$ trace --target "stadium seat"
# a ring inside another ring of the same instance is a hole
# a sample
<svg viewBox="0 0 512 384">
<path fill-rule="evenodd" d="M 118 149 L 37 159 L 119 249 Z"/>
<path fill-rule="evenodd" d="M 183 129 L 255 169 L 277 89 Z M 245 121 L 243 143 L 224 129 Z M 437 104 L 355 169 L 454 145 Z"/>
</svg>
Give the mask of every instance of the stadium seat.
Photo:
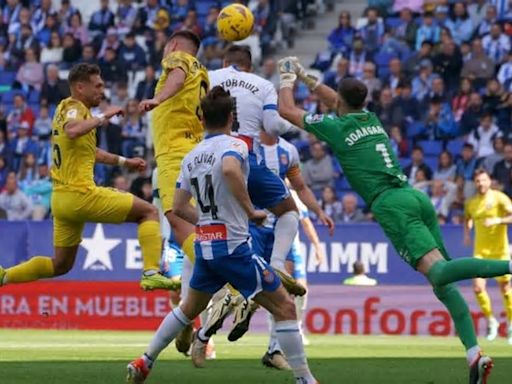
<svg viewBox="0 0 512 384">
<path fill-rule="evenodd" d="M 442 151 L 442 143 L 438 141 L 432 141 L 428 140 L 430 141 L 419 141 L 417 144 L 423 148 L 425 155 L 430 156 L 438 156 Z"/>
<path fill-rule="evenodd" d="M 40 92 L 36 90 L 32 90 L 29 94 L 28 101 L 31 104 L 39 104 L 40 100 Z"/>
<path fill-rule="evenodd" d="M 8 71 L 0 71 L 0 85 L 7 85 L 11 86 L 15 80 L 16 76 L 16 72 Z"/>
<path fill-rule="evenodd" d="M 401 19 L 398 17 L 389 17 L 385 19 L 385 23 L 388 28 L 396 29 L 401 23 Z"/>
<path fill-rule="evenodd" d="M 449 141 L 447 145 L 447 150 L 454 155 L 458 155 L 461 154 L 464 143 L 464 140 L 460 139 L 456 139 Z"/>
<path fill-rule="evenodd" d="M 406 167 L 411 163 L 411 159 L 409 158 L 399 158 L 399 162 L 401 167 L 402 167 L 402 169 Z"/>
<path fill-rule="evenodd" d="M 217 5 L 217 1 L 201 0 L 197 0 L 199 1 L 195 1 L 195 8 L 199 17 L 199 18 L 206 17 L 208 14 L 211 7 Z"/>
<path fill-rule="evenodd" d="M 424 163 L 428 165 L 431 169 L 433 171 L 435 171 L 437 169 L 438 165 L 438 157 L 436 156 L 425 156 L 424 161 Z"/>
<path fill-rule="evenodd" d="M 374 59 L 374 63 L 379 67 L 387 67 L 388 65 L 390 60 L 396 57 L 394 54 L 386 52 L 380 52 L 375 55 Z"/>
<path fill-rule="evenodd" d="M 406 129 L 406 134 L 407 138 L 413 138 L 424 131 L 425 127 L 422 121 L 416 121 L 409 124 Z"/>
<path fill-rule="evenodd" d="M 11 90 L 2 94 L 2 102 L 6 104 L 12 104 L 15 96 L 20 94 L 23 95 L 24 95 L 23 91 L 19 90 Z"/>
</svg>

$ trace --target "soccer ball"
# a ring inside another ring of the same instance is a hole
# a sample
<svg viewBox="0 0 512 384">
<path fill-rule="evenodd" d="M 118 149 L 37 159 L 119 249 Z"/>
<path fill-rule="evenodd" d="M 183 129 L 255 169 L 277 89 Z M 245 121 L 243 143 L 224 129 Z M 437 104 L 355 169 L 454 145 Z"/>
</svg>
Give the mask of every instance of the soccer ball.
<svg viewBox="0 0 512 384">
<path fill-rule="evenodd" d="M 222 9 L 217 19 L 217 28 L 222 39 L 229 41 L 238 41 L 247 38 L 252 32 L 254 24 L 254 17 L 250 9 L 243 5 L 239 4 L 231 4 Z"/>
</svg>

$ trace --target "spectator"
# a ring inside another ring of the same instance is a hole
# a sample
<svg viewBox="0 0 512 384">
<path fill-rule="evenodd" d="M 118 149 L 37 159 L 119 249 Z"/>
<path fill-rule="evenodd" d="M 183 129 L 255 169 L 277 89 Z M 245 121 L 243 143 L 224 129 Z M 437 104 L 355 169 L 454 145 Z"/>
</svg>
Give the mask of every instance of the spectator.
<svg viewBox="0 0 512 384">
<path fill-rule="evenodd" d="M 140 81 L 137 86 L 136 94 L 135 98 L 139 101 L 153 97 L 155 93 L 155 89 L 157 82 L 155 76 L 155 70 L 151 65 L 147 65 L 145 71 L 145 79 Z"/>
<path fill-rule="evenodd" d="M 504 147 L 503 154 L 503 160 L 499 161 L 495 166 L 492 174 L 492 178 L 498 185 L 508 196 L 512 198 L 512 143 L 506 143 Z"/>
<path fill-rule="evenodd" d="M 23 193 L 26 187 L 27 188 L 36 180 L 37 176 L 37 171 L 36 156 L 32 153 L 29 152 L 24 155 L 21 164 L 18 174 L 18 184 Z"/>
<path fill-rule="evenodd" d="M 155 34 L 155 38 L 147 42 L 149 50 L 149 62 L 152 67 L 156 69 L 161 68 L 161 60 L 162 62 L 164 48 L 166 44 L 167 38 L 165 32 L 161 31 L 157 31 Z"/>
<path fill-rule="evenodd" d="M 432 170 L 428 165 L 424 163 L 424 154 L 423 150 L 420 146 L 416 146 L 412 149 L 411 160 L 412 160 L 411 164 L 404 169 L 404 173 L 408 178 L 410 183 L 416 179 L 416 175 L 417 171 L 421 169 L 424 173 L 427 180 L 430 180 L 432 177 Z"/>
<path fill-rule="evenodd" d="M 502 33 L 502 29 L 500 23 L 494 23 L 491 28 L 490 33 L 482 38 L 482 45 L 485 52 L 487 56 L 497 64 L 503 62 L 509 52 L 511 48 L 510 41 L 510 37 Z"/>
<path fill-rule="evenodd" d="M 430 60 L 425 60 L 421 62 L 419 74 L 412 80 L 412 93 L 415 98 L 420 102 L 424 101 L 424 100 L 429 94 L 432 90 L 432 85 L 433 79 L 437 76 L 433 74 L 433 68 L 432 64 Z"/>
<path fill-rule="evenodd" d="M 326 153 L 322 143 L 317 142 L 312 144 L 310 150 L 312 158 L 305 163 L 303 170 L 305 180 L 312 190 L 319 191 L 323 189 L 324 187 L 333 185 L 335 175 L 331 156 Z"/>
<path fill-rule="evenodd" d="M 116 116 L 107 121 L 104 125 L 102 129 L 96 129 L 97 145 L 98 147 L 112 153 L 120 155 L 121 151 L 122 136 L 121 119 Z M 110 100 L 105 98 L 101 101 L 99 106 L 97 110 L 93 110 L 93 115 L 104 112 L 111 105 Z"/>
<path fill-rule="evenodd" d="M 410 82 L 403 82 L 400 86 L 401 90 L 400 94 L 395 100 L 395 104 L 399 105 L 402 109 L 405 122 L 410 123 L 419 120 L 419 103 L 417 99 L 412 96 L 412 90 Z"/>
<path fill-rule="evenodd" d="M 480 26 L 484 23 L 484 16 L 486 20 L 489 10 L 489 8 L 494 7 L 494 12 L 496 11 L 494 6 L 491 5 L 488 1 L 484 0 L 477 0 L 468 5 L 468 12 L 472 21 L 473 26 L 479 26 L 476 30 L 479 37 L 487 33 L 488 31 L 481 34 L 479 32 L 478 34 Z"/>
<path fill-rule="evenodd" d="M 120 34 L 125 35 L 133 30 L 137 17 L 138 13 L 137 9 L 133 4 L 133 0 L 119 0 L 119 5 L 116 11 L 116 25 L 117 29 Z"/>
<path fill-rule="evenodd" d="M 408 152 L 408 145 L 407 140 L 403 138 L 401 129 L 397 126 L 392 126 L 390 130 L 390 143 L 395 153 L 398 157 L 403 157 L 407 156 Z"/>
<path fill-rule="evenodd" d="M 19 10 L 18 15 L 16 19 L 10 21 L 7 25 L 8 29 L 7 32 L 14 35 L 19 36 L 20 33 L 23 26 L 29 26 L 32 30 L 31 19 L 31 13 L 29 8 L 24 7 Z"/>
<path fill-rule="evenodd" d="M 331 31 L 327 38 L 330 46 L 330 50 L 334 52 L 339 53 L 345 57 L 351 49 L 354 37 L 356 32 L 354 28 L 351 23 L 351 16 L 349 12 L 344 10 L 340 12 L 339 19 L 339 23 L 337 27 Z"/>
<path fill-rule="evenodd" d="M 12 149 L 6 139 L 6 134 L 4 130 L 0 130 L 0 155 L 3 159 L 4 161 L 4 165 L 9 166 L 11 165 L 13 156 Z"/>
<path fill-rule="evenodd" d="M 369 7 L 367 10 L 367 24 L 358 31 L 362 39 L 367 52 L 371 54 L 375 53 L 380 47 L 381 43 L 382 43 L 385 30 L 383 22 L 379 19 L 378 10 L 375 8 Z"/>
<path fill-rule="evenodd" d="M 430 192 L 430 199 L 438 218 L 439 224 L 442 225 L 446 224 L 450 215 L 450 208 L 452 204 L 456 186 L 452 182 L 453 188 L 449 191 L 447 190 L 448 184 L 440 180 L 435 180 L 431 183 Z"/>
<path fill-rule="evenodd" d="M 47 164 L 43 163 L 38 165 L 38 173 L 37 178 L 29 185 L 23 188 L 23 191 L 30 200 L 31 200 L 33 208 L 32 215 L 32 220 L 39 221 L 46 218 L 50 210 L 52 187 L 49 172 L 49 168 Z"/>
<path fill-rule="evenodd" d="M 449 10 L 448 6 L 443 5 L 439 5 L 435 7 L 435 14 L 434 12 L 435 19 L 434 23 L 442 28 L 442 31 L 446 28 L 449 21 L 450 21 L 448 17 Z"/>
<path fill-rule="evenodd" d="M 10 142 L 13 154 L 13 164 L 12 168 L 15 172 L 19 169 L 22 160 L 26 154 L 31 153 L 36 156 L 38 152 L 38 146 L 36 142 L 32 140 L 29 136 L 29 122 L 23 121 L 20 125 L 17 134 L 16 138 Z"/>
<path fill-rule="evenodd" d="M 260 75 L 267 80 L 274 84 L 275 88 L 279 90 L 279 82 L 280 84 L 279 75 L 277 69 L 277 63 L 275 59 L 271 57 L 264 59 L 262 66 Z"/>
<path fill-rule="evenodd" d="M 10 172 L 7 177 L 4 192 L 0 194 L 0 208 L 6 211 L 8 221 L 17 221 L 26 220 L 30 218 L 32 214 L 32 204 L 29 198 L 18 188 L 16 176 L 15 172 Z"/>
<path fill-rule="evenodd" d="M 366 61 L 370 61 L 371 57 L 365 50 L 364 46 L 364 42 L 358 37 L 354 38 L 353 48 L 349 56 L 349 74 L 354 77 L 361 79 L 363 75 L 363 69 Z"/>
<path fill-rule="evenodd" d="M 469 41 L 473 32 L 473 25 L 468 13 L 466 7 L 464 3 L 459 1 L 455 3 L 453 9 L 454 17 L 448 20 L 446 24 L 450 31 L 454 41 L 458 44 Z"/>
<path fill-rule="evenodd" d="M 470 43 L 462 43 L 459 48 L 460 50 L 461 55 L 463 64 L 470 60 L 472 58 L 472 54 L 471 50 L 472 48 Z"/>
<path fill-rule="evenodd" d="M 133 157 L 133 150 L 135 146 L 144 146 L 147 132 L 147 125 L 144 117 L 139 113 L 137 100 L 132 99 L 128 101 L 126 109 L 126 115 L 122 123 L 122 136 L 123 140 L 122 145 L 122 152 L 125 157 Z"/>
<path fill-rule="evenodd" d="M 119 51 L 119 56 L 121 60 L 123 60 L 129 70 L 136 71 L 145 67 L 146 65 L 146 59 L 144 50 L 137 44 L 135 40 L 135 35 L 132 33 L 130 33 L 125 36 L 124 42 Z"/>
<path fill-rule="evenodd" d="M 82 48 L 79 40 L 75 39 L 71 33 L 65 33 L 63 40 L 63 67 L 67 69 L 71 67 L 74 64 L 78 62 L 81 58 Z"/>
<path fill-rule="evenodd" d="M 454 43 L 452 39 L 446 42 L 441 44 L 441 52 L 436 55 L 433 60 L 434 67 L 434 71 L 442 76 L 448 90 L 453 91 L 457 88 L 463 63 L 461 55 Z"/>
<path fill-rule="evenodd" d="M 7 119 L 7 125 L 8 141 L 14 138 L 22 122 L 28 123 L 29 133 L 30 135 L 35 121 L 35 116 L 32 110 L 26 103 L 24 95 L 20 93 L 14 96 L 14 107 L 12 111 L 8 114 Z"/>
<path fill-rule="evenodd" d="M 466 110 L 464 111 L 460 120 L 459 125 L 461 130 L 461 134 L 465 135 L 478 128 L 480 118 L 484 112 L 482 98 L 479 93 L 475 92 L 470 94 L 469 99 Z"/>
<path fill-rule="evenodd" d="M 498 135 L 494 139 L 493 144 L 494 152 L 486 157 L 482 162 L 481 166 L 487 171 L 489 175 L 492 175 L 495 165 L 499 162 L 504 159 L 504 148 L 505 142 L 503 137 Z"/>
<path fill-rule="evenodd" d="M 18 20 L 22 7 L 21 1 L 17 0 L 11 0 L 13 1 L 1 2 L 4 6 L 2 10 L 2 17 L 5 23 L 9 25 L 9 24 L 13 23 Z"/>
<path fill-rule="evenodd" d="M 155 29 L 160 24 L 158 19 L 167 19 L 168 23 L 172 20 L 167 8 L 160 5 L 158 0 L 146 0 L 146 5 L 140 8 L 135 23 L 135 32 L 139 34 Z M 173 8 L 173 16 L 181 15 L 183 11 L 179 7 L 183 2 L 188 3 L 187 1 L 180 0 Z M 184 20 L 186 13 L 188 10 L 188 5 L 187 3 L 187 8 L 180 21 Z"/>
<path fill-rule="evenodd" d="M 337 63 L 335 72 L 331 71 L 325 72 L 323 80 L 324 84 L 330 87 L 335 90 L 337 90 L 339 85 L 340 81 L 351 76 L 348 74 L 349 66 L 349 61 L 344 58 L 340 58 Z"/>
<path fill-rule="evenodd" d="M 481 38 L 486 35 L 490 33 L 492 25 L 497 22 L 497 18 L 496 7 L 491 4 L 487 4 L 485 8 L 485 17 L 479 23 L 473 25 L 478 25 L 475 31 L 477 36 Z"/>
<path fill-rule="evenodd" d="M 114 178 L 113 183 L 113 188 L 123 192 L 129 192 L 129 185 L 128 181 L 125 176 L 121 175 L 118 175 Z"/>
<path fill-rule="evenodd" d="M 403 118 L 403 112 L 399 104 L 393 102 L 392 92 L 390 88 L 384 88 L 380 93 L 379 101 L 376 106 L 374 112 L 377 116 L 381 122 L 383 126 L 388 132 L 392 126 L 402 126 Z"/>
<path fill-rule="evenodd" d="M 123 62 L 118 59 L 116 52 L 113 48 L 107 48 L 104 57 L 99 60 L 99 66 L 101 70 L 102 76 L 106 84 L 110 86 L 117 82 L 121 81 L 127 83 L 128 79 L 127 78 L 126 68 Z"/>
<path fill-rule="evenodd" d="M 458 93 L 454 97 L 451 104 L 454 115 L 454 121 L 459 122 L 463 115 L 469 104 L 470 98 L 471 93 L 473 92 L 471 80 L 467 78 L 461 78 L 460 85 Z"/>
<path fill-rule="evenodd" d="M 352 193 L 348 193 L 343 196 L 342 203 L 341 222 L 346 223 L 355 223 L 362 222 L 366 221 L 366 217 L 362 211 L 357 205 L 358 201 L 356 195 Z"/>
<path fill-rule="evenodd" d="M 53 9 L 52 4 L 52 0 L 41 0 L 38 7 L 34 11 L 32 16 L 31 23 L 36 33 L 37 33 L 43 30 L 49 18 L 54 18 L 54 21 L 56 21 L 57 12 Z"/>
<path fill-rule="evenodd" d="M 425 133 L 420 136 L 424 139 L 433 140 L 445 140 L 456 137 L 458 134 L 458 127 L 454 120 L 449 103 L 444 103 L 440 97 L 434 96 L 430 101 L 427 115 L 424 121 L 425 125 Z"/>
<path fill-rule="evenodd" d="M 425 104 L 428 104 L 431 100 L 435 98 L 439 99 L 442 103 L 446 103 L 450 104 L 451 98 L 450 92 L 446 90 L 445 84 L 442 78 L 434 74 L 431 85 L 431 89 L 424 100 Z"/>
<path fill-rule="evenodd" d="M 487 80 L 493 77 L 495 68 L 495 64 L 486 54 L 483 49 L 481 40 L 477 38 L 472 41 L 472 50 L 471 59 L 464 63 L 461 74 L 462 77 L 468 77 L 472 79 L 474 84 L 477 89 L 485 84 Z"/>
<path fill-rule="evenodd" d="M 509 52 L 507 56 L 507 61 L 504 62 L 500 67 L 497 76 L 498 81 L 499 81 L 503 88 L 511 92 L 512 90 L 511 86 L 512 82 L 512 50 Z"/>
<path fill-rule="evenodd" d="M 402 73 L 401 62 L 399 58 L 394 58 L 390 60 L 388 65 L 389 69 L 389 73 L 386 77 L 384 81 L 384 85 L 390 88 L 392 92 L 393 97 L 399 96 L 400 90 L 399 86 L 406 80 Z"/>
<path fill-rule="evenodd" d="M 209 10 L 208 14 L 204 23 L 203 22 L 202 44 L 205 49 L 205 56 L 208 54 L 212 55 L 218 53 L 217 48 L 219 43 L 219 39 L 217 37 L 217 21 L 220 11 L 218 7 L 212 5 Z M 292 37 L 288 35 L 287 39 L 292 39 Z M 288 28 L 284 28 L 285 31 Z M 285 38 L 285 36 L 282 37 Z"/>
<path fill-rule="evenodd" d="M 484 93 L 482 97 L 483 105 L 484 110 L 492 112 L 494 114 L 496 114 L 506 100 L 507 95 L 503 91 L 503 90 L 499 82 L 495 79 L 491 78 L 488 82 Z"/>
<path fill-rule="evenodd" d="M 40 142 L 49 142 L 52 132 L 52 120 L 49 116 L 49 110 L 47 106 L 43 105 L 40 109 L 39 117 L 35 121 L 33 131 L 33 135 L 37 137 Z"/>
<path fill-rule="evenodd" d="M 100 9 L 92 14 L 89 23 L 89 30 L 91 31 L 91 35 L 95 38 L 104 35 L 110 27 L 114 27 L 115 17 L 113 13 L 109 8 L 109 0 L 100 0 Z"/>
<path fill-rule="evenodd" d="M 73 15 L 77 13 L 80 13 L 78 9 L 74 7 L 70 4 L 70 0 L 61 0 L 61 6 L 59 12 L 59 18 L 61 23 L 69 23 L 70 20 Z"/>
<path fill-rule="evenodd" d="M 121 44 L 119 40 L 118 34 L 116 29 L 114 28 L 109 28 L 106 35 L 105 39 L 103 39 L 98 55 L 99 59 L 104 58 L 106 50 L 109 48 L 113 49 L 116 53 L 117 54 L 118 54 Z"/>
<path fill-rule="evenodd" d="M 83 46 L 89 43 L 89 33 L 87 29 L 83 24 L 81 14 L 78 12 L 73 14 L 70 18 L 69 23 L 64 29 L 65 33 L 69 33 L 76 39 L 80 41 Z"/>
<path fill-rule="evenodd" d="M 476 158 L 484 158 L 494 153 L 493 143 L 495 138 L 501 136 L 502 134 L 498 127 L 493 123 L 493 117 L 492 113 L 488 112 L 484 112 L 480 119 L 480 124 L 478 128 L 469 135 L 468 139 L 468 143 L 472 144 L 476 151 Z"/>
<path fill-rule="evenodd" d="M 56 17 L 56 15 L 48 15 L 46 19 L 44 27 L 36 34 L 38 40 L 43 46 L 47 46 L 50 42 L 52 33 L 55 32 L 60 34 L 61 29 L 58 24 Z"/>
<path fill-rule="evenodd" d="M 356 261 L 353 265 L 354 276 L 348 278 L 343 281 L 343 285 L 356 286 L 375 286 L 378 284 L 376 279 L 369 278 L 366 273 L 363 263 L 360 261 Z"/>
<path fill-rule="evenodd" d="M 114 85 L 113 93 L 111 97 L 111 102 L 113 105 L 126 106 L 127 106 L 128 103 L 130 99 L 128 89 L 128 84 L 124 82 L 119 82 Z"/>
<path fill-rule="evenodd" d="M 376 67 L 374 63 L 370 62 L 365 62 L 363 69 L 363 75 L 361 81 L 366 85 L 368 92 L 367 97 L 367 101 L 369 101 L 374 93 L 375 92 L 381 90 L 381 83 L 380 79 L 376 75 Z"/>
<path fill-rule="evenodd" d="M 424 41 L 429 41 L 433 43 L 438 43 L 440 39 L 440 31 L 441 33 L 440 27 L 433 23 L 433 15 L 430 13 L 425 13 L 423 17 L 422 23 L 418 29 L 416 36 L 416 50 L 419 51 Z"/>
<path fill-rule="evenodd" d="M 39 91 L 44 81 L 44 75 L 43 66 L 38 60 L 36 53 L 33 49 L 27 49 L 25 56 L 25 63 L 21 65 L 18 71 L 16 76 L 16 80 L 24 91 L 28 92 L 35 89 Z"/>
<path fill-rule="evenodd" d="M 463 147 L 462 153 L 462 157 L 458 160 L 457 165 L 457 176 L 463 177 L 466 182 L 472 182 L 474 172 L 477 167 L 477 159 L 475 153 L 474 146 L 470 143 L 465 143 Z"/>
<path fill-rule="evenodd" d="M 47 67 L 46 72 L 46 79 L 42 86 L 40 98 L 41 103 L 51 105 L 56 105 L 62 100 L 70 96 L 69 86 L 66 80 L 59 78 L 59 71 L 57 66 L 52 64 Z"/>
<path fill-rule="evenodd" d="M 9 171 L 9 166 L 6 159 L 1 155 L 0 156 L 0 193 L 4 189 Z"/>
<path fill-rule="evenodd" d="M 418 170 L 415 175 L 414 180 L 412 184 L 412 187 L 428 195 L 430 182 L 427 178 L 426 173 L 423 169 L 418 169 Z"/>
<path fill-rule="evenodd" d="M 18 68 L 23 62 L 25 58 L 25 54 L 26 50 L 31 49 L 35 52 L 39 52 L 40 48 L 39 44 L 33 33 L 32 28 L 28 25 L 21 25 L 21 34 L 18 36 L 11 34 L 14 38 L 9 46 L 9 59 L 10 65 L 14 68 Z"/>
<path fill-rule="evenodd" d="M 64 48 L 63 48 L 60 36 L 58 32 L 54 31 L 51 35 L 49 44 L 42 49 L 41 53 L 40 62 L 43 64 L 55 63 L 59 63 L 62 61 Z"/>
<path fill-rule="evenodd" d="M 418 26 L 414 20 L 413 15 L 411 9 L 407 8 L 400 9 L 400 20 L 401 22 L 394 32 L 394 34 L 397 38 L 401 39 L 407 43 L 411 49 L 415 48 L 417 30 Z"/>
<path fill-rule="evenodd" d="M 341 222 L 342 218 L 342 214 L 343 208 L 342 203 L 339 201 L 334 188 L 330 186 L 323 187 L 321 198 L 319 202 L 322 209 L 329 216 L 336 222 Z"/>
<path fill-rule="evenodd" d="M 82 55 L 80 62 L 82 62 L 92 64 L 98 64 L 98 61 L 96 57 L 96 53 L 93 45 L 91 44 L 87 44 L 83 46 L 82 51 Z"/>
<path fill-rule="evenodd" d="M 438 164 L 438 169 L 434 173 L 433 180 L 450 181 L 454 182 L 456 174 L 456 167 L 453 160 L 453 156 L 450 152 L 445 150 L 439 155 Z"/>
<path fill-rule="evenodd" d="M 414 54 L 409 58 L 408 58 L 404 64 L 404 68 L 405 76 L 410 79 L 420 72 L 422 63 L 432 60 L 432 50 L 433 46 L 431 41 L 424 41 L 421 45 L 420 50 Z"/>
</svg>

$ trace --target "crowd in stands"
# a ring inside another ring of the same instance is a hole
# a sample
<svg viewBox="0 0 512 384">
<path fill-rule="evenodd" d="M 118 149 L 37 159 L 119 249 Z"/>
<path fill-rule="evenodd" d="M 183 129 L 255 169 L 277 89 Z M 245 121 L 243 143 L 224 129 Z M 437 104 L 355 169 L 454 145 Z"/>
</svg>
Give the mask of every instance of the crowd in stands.
<svg viewBox="0 0 512 384">
<path fill-rule="evenodd" d="M 474 194 L 473 173 L 479 167 L 485 168 L 492 177 L 494 186 L 512 197 L 512 1 L 427 1 L 373 0 L 360 19 L 352 20 L 350 12 L 340 12 L 338 24 L 327 37 L 328 49 L 319 53 L 311 67 L 321 72 L 324 84 L 336 89 L 340 81 L 347 77 L 355 77 L 362 80 L 369 89 L 368 108 L 378 116 L 388 133 L 393 147 L 412 186 L 428 194 L 438 214 L 439 222 L 458 224 L 464 220 L 464 202 Z M 319 159 L 323 147 L 312 138 L 297 138 L 298 148 L 311 146 L 311 160 L 306 161 L 304 170 L 321 169 L 309 182 L 312 187 L 320 190 L 321 202 L 332 212 L 343 211 L 342 204 L 334 196 L 353 196 L 334 160 L 332 167 L 324 166 L 333 158 L 327 153 L 329 160 Z M 305 88 L 297 91 L 305 108 L 318 113 L 326 111 Z M 366 212 L 362 219 L 370 220 L 372 215 Z M 365 208 L 360 200 L 356 205 Z"/>
</svg>

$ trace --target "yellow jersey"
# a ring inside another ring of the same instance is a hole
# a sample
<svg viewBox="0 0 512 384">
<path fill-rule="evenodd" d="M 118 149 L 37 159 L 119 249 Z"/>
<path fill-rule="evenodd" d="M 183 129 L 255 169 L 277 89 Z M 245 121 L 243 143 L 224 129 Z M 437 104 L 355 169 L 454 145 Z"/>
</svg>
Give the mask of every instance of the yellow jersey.
<svg viewBox="0 0 512 384">
<path fill-rule="evenodd" d="M 152 113 L 152 127 L 156 156 L 167 153 L 179 148 L 183 144 L 183 140 L 190 141 L 195 139 L 196 143 L 201 140 L 203 135 L 203 128 L 201 122 L 201 115 L 200 101 L 206 94 L 209 88 L 208 70 L 193 56 L 184 52 L 173 52 L 162 60 L 162 73 L 155 88 L 155 95 L 159 93 L 164 86 L 171 70 L 179 68 L 185 72 L 186 76 L 183 88 L 177 94 L 161 103 Z"/>
<path fill-rule="evenodd" d="M 67 137 L 64 131 L 64 127 L 70 120 L 84 120 L 92 118 L 90 110 L 80 101 L 70 97 L 61 101 L 57 107 L 53 121 L 52 144 L 53 166 L 52 164 L 51 174 L 55 191 L 64 190 L 84 191 L 89 187 L 94 187 L 94 168 L 96 156 L 96 129 L 91 130 L 89 133 L 73 140 Z"/>
<path fill-rule="evenodd" d="M 507 216 L 509 212 L 512 212 L 512 203 L 508 196 L 499 191 L 494 190 L 490 190 L 484 195 L 477 194 L 466 202 L 465 207 L 465 214 L 466 218 L 472 219 L 474 224 L 475 237 L 474 252 L 474 256 L 487 257 L 500 257 L 509 255 L 509 245 L 507 229 L 507 225 L 503 224 L 486 227 L 484 224 L 486 219 Z"/>
</svg>

